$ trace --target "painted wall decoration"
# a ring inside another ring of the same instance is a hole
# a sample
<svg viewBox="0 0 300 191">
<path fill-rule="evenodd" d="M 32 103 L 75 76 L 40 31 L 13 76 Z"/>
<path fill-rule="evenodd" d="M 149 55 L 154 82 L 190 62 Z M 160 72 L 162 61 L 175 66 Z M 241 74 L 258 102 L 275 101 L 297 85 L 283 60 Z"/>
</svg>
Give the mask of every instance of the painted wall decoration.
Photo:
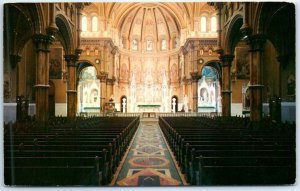
<svg viewBox="0 0 300 191">
<path fill-rule="evenodd" d="M 178 75 L 177 65 L 175 63 L 172 65 L 171 72 L 171 81 L 173 82 L 177 81 Z"/>
<path fill-rule="evenodd" d="M 147 45 L 146 50 L 148 51 L 152 51 L 153 45 L 152 40 L 147 40 Z"/>
<path fill-rule="evenodd" d="M 133 39 L 132 44 L 132 50 L 138 50 L 138 43 L 136 39 Z"/>
<path fill-rule="evenodd" d="M 235 60 L 234 60 L 236 76 L 239 79 L 249 79 L 250 77 L 250 69 L 249 51 L 247 47 L 236 47 L 235 50 Z"/>
<path fill-rule="evenodd" d="M 126 64 L 124 63 L 123 62 L 121 69 L 121 75 L 122 79 L 127 80 L 128 80 L 128 69 Z"/>
<path fill-rule="evenodd" d="M 62 48 L 51 48 L 50 53 L 50 58 L 49 63 L 50 61 L 50 70 L 49 75 L 50 79 L 61 79 L 62 77 L 62 67 L 63 55 Z"/>
</svg>

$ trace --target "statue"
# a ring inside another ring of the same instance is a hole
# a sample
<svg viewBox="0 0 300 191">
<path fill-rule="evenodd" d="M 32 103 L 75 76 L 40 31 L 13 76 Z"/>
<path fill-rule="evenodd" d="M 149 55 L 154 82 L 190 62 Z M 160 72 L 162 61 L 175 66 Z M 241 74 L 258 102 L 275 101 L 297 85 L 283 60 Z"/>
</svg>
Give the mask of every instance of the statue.
<svg viewBox="0 0 300 191">
<path fill-rule="evenodd" d="M 176 98 L 173 98 L 172 101 L 172 112 L 174 112 L 175 114 L 176 110 L 175 111 L 176 103 Z"/>
<path fill-rule="evenodd" d="M 123 101 L 122 104 L 123 108 L 122 106 L 122 112 L 125 113 L 126 112 L 125 107 L 126 109 L 126 98 L 123 98 L 122 101 Z"/>
</svg>

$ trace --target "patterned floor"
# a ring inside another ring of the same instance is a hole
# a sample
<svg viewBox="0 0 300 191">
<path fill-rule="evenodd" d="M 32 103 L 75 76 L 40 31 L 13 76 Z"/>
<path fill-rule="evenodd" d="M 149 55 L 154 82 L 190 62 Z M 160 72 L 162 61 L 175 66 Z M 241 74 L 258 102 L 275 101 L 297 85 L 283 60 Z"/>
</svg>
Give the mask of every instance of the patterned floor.
<svg viewBox="0 0 300 191">
<path fill-rule="evenodd" d="M 184 185 L 183 181 L 180 175 L 177 170 L 164 139 L 161 131 L 159 127 L 158 122 L 141 121 L 140 125 L 137 132 L 127 156 L 121 168 L 117 174 L 118 174 L 117 178 L 113 181 L 113 185 L 120 186 L 173 186 Z"/>
</svg>

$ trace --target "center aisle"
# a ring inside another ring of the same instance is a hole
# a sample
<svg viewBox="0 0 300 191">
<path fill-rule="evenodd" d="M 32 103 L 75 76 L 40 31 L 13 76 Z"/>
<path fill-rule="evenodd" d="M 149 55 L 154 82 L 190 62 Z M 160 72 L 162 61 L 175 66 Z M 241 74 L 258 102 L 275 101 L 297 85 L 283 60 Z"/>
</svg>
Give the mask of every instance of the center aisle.
<svg viewBox="0 0 300 191">
<path fill-rule="evenodd" d="M 157 121 L 141 121 L 137 132 L 130 149 L 125 160 L 121 165 L 121 169 L 116 172 L 116 176 L 112 182 L 112 185 L 119 186 L 172 186 L 185 185 L 185 182 L 182 178 L 178 172 L 168 148 L 162 133 L 160 129 Z"/>
</svg>

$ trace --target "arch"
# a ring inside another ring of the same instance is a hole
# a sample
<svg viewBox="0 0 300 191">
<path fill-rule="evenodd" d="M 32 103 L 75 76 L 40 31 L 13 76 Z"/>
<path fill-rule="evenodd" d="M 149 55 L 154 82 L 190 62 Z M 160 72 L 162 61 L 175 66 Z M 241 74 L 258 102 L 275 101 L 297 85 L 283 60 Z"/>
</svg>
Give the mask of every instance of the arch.
<svg viewBox="0 0 300 191">
<path fill-rule="evenodd" d="M 98 17 L 96 16 L 92 16 L 91 23 L 91 31 L 93 32 L 97 32 L 98 30 Z"/>
<path fill-rule="evenodd" d="M 81 28 L 82 26 L 81 30 L 84 32 L 87 32 L 88 27 L 87 16 L 83 15 L 82 18 L 81 23 Z"/>
<path fill-rule="evenodd" d="M 281 3 L 274 3 L 266 2 L 258 5 L 256 10 L 257 16 L 254 22 L 254 29 L 255 33 L 260 34 L 265 34 L 275 47 L 279 55 L 283 55 L 290 54 L 290 50 L 295 50 L 295 48 L 290 46 L 295 46 L 295 5 L 292 3 L 283 2 Z M 282 30 L 282 26 L 284 26 L 285 30 Z M 287 35 L 286 31 L 290 31 Z"/>
<path fill-rule="evenodd" d="M 14 4 L 4 4 L 4 10 L 5 18 L 4 22 L 5 30 L 7 33 L 7 37 L 11 43 L 10 46 L 10 54 L 20 55 L 27 42 L 31 39 L 34 34 L 44 33 L 45 31 L 43 11 L 41 3 L 29 4 L 20 4 L 16 3 Z M 20 34 L 12 37 L 10 34 L 15 34 L 13 33 Z M 6 39 L 6 37 L 3 38 Z"/>
<path fill-rule="evenodd" d="M 95 68 L 97 76 L 99 74 L 98 71 L 97 67 L 91 62 L 87 60 L 81 60 L 77 62 L 77 74 L 80 74 L 83 69 L 87 67 L 92 66 Z"/>
<path fill-rule="evenodd" d="M 178 112 L 178 96 L 177 95 L 173 95 L 171 98 L 171 109 L 172 107 L 171 111 L 173 111 L 173 98 L 175 98 L 175 112 Z"/>
<path fill-rule="evenodd" d="M 126 95 L 122 95 L 120 98 L 120 112 L 125 112 L 126 114 L 127 110 L 127 96 Z M 123 111 L 123 109 L 124 105 L 123 107 L 123 100 L 125 97 L 125 107 Z"/>
<path fill-rule="evenodd" d="M 211 32 L 217 32 L 217 20 L 216 16 L 212 16 L 211 19 Z"/>
<path fill-rule="evenodd" d="M 77 65 L 77 71 L 79 67 L 80 69 L 78 74 L 77 83 L 77 93 L 78 91 L 77 100 L 77 111 L 80 112 L 99 112 L 100 110 L 101 96 L 100 81 L 97 77 L 97 72 L 96 67 L 95 67 L 91 64 L 87 62 L 83 62 Z M 88 69 L 92 67 L 92 70 Z"/>
<path fill-rule="evenodd" d="M 198 96 L 198 106 L 199 112 L 219 112 L 220 110 L 221 104 L 220 100 L 221 96 L 221 92 L 220 81 L 221 81 L 219 68 L 219 63 L 217 62 L 208 62 L 201 70 L 201 77 L 198 82 L 197 94 Z"/>
<path fill-rule="evenodd" d="M 58 33 L 59 40 L 60 40 L 64 48 L 65 52 L 65 54 L 72 54 L 75 48 L 74 49 L 74 44 L 73 42 L 74 36 L 73 36 L 71 27 L 68 21 L 64 15 L 60 14 L 56 15 L 55 21 L 58 28 L 59 28 Z"/>
<path fill-rule="evenodd" d="M 216 70 L 218 74 L 219 80 L 221 80 L 222 76 L 222 71 L 221 62 L 218 60 L 211 60 L 207 62 L 203 65 L 202 66 L 200 69 L 201 74 L 202 72 L 202 71 L 205 66 L 209 66 L 215 69 L 216 69 Z"/>
<path fill-rule="evenodd" d="M 242 37 L 242 33 L 241 35 L 240 29 L 243 23 L 243 19 L 242 15 L 238 14 L 234 16 L 234 17 L 231 21 L 228 28 L 227 32 L 224 39 L 225 39 L 224 50 L 226 55 L 227 54 L 232 54 L 234 53 L 234 49 L 236 45 L 240 40 Z"/>
<path fill-rule="evenodd" d="M 201 16 L 200 23 L 200 32 L 207 32 L 207 17 L 205 16 Z"/>
</svg>

